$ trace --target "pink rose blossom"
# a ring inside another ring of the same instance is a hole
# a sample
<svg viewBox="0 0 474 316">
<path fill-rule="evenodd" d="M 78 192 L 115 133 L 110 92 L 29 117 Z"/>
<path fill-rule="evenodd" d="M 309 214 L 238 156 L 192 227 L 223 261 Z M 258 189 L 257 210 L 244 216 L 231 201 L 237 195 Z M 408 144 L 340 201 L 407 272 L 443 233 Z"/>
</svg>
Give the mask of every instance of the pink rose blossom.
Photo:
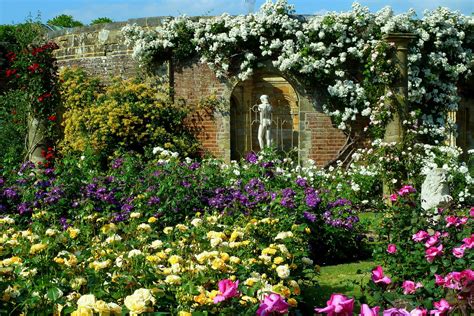
<svg viewBox="0 0 474 316">
<path fill-rule="evenodd" d="M 458 219 L 459 226 L 460 225 L 465 225 L 468 221 L 469 220 L 468 217 L 462 217 Z"/>
<path fill-rule="evenodd" d="M 446 227 L 448 227 L 453 226 L 457 224 L 458 220 L 456 216 L 448 216 L 445 218 L 446 224 L 447 222 Z"/>
<path fill-rule="evenodd" d="M 366 304 L 362 304 L 361 309 L 359 316 L 377 316 L 379 315 L 379 311 L 380 307 L 376 306 L 376 307 L 371 308 Z"/>
<path fill-rule="evenodd" d="M 461 247 L 458 247 L 454 248 L 452 252 L 454 256 L 458 258 L 462 258 L 464 256 L 464 252 L 465 248 L 463 244 Z"/>
<path fill-rule="evenodd" d="M 417 289 L 423 286 L 420 282 L 416 283 L 412 281 L 408 280 L 407 280 L 403 282 L 402 287 L 404 289 L 403 293 L 406 295 L 410 294 L 414 294 L 416 290 Z"/>
<path fill-rule="evenodd" d="M 391 279 L 383 274 L 383 270 L 381 266 L 378 266 L 372 270 L 372 278 L 373 282 L 377 284 L 380 283 L 387 284 L 387 285 L 391 283 Z"/>
<path fill-rule="evenodd" d="M 442 255 L 443 251 L 443 245 L 439 245 L 438 247 L 432 247 L 428 248 L 425 252 L 425 256 L 428 262 L 433 262 L 436 257 Z"/>
<path fill-rule="evenodd" d="M 349 299 L 345 296 L 341 294 L 337 294 L 333 293 L 330 298 L 327 302 L 327 307 L 323 308 L 315 308 L 314 312 L 321 313 L 325 313 L 329 316 L 353 316 L 353 311 L 354 299 Z"/>
<path fill-rule="evenodd" d="M 410 316 L 410 314 L 407 310 L 403 309 L 392 308 L 390 309 L 384 310 L 383 315 L 384 316 Z"/>
<path fill-rule="evenodd" d="M 435 274 L 435 284 L 439 286 L 444 286 L 446 282 L 444 277 L 443 277 L 439 275 Z"/>
<path fill-rule="evenodd" d="M 469 214 L 470 214 L 470 217 L 474 217 L 474 207 L 471 207 Z"/>
<path fill-rule="evenodd" d="M 430 315 L 441 316 L 443 316 L 447 314 L 447 313 L 451 308 L 451 307 L 448 302 L 444 299 L 442 299 L 438 302 L 434 302 L 434 307 L 437 309 L 435 310 L 430 311 Z"/>
<path fill-rule="evenodd" d="M 456 290 L 460 290 L 462 287 L 460 283 L 461 279 L 461 273 L 459 272 L 454 271 L 449 273 L 448 273 L 444 279 L 445 282 L 443 286 L 446 288 L 450 288 Z"/>
<path fill-rule="evenodd" d="M 431 235 L 425 243 L 425 247 L 428 248 L 433 246 L 437 244 L 439 240 L 438 236 L 437 235 L 433 235 L 432 237 Z"/>
<path fill-rule="evenodd" d="M 463 240 L 465 248 L 472 249 L 474 246 L 474 234 L 472 234 L 471 237 L 464 238 Z"/>
<path fill-rule="evenodd" d="M 393 202 L 395 202 L 396 201 L 398 197 L 397 194 L 391 194 L 390 196 L 390 200 Z"/>
<path fill-rule="evenodd" d="M 224 279 L 218 282 L 219 293 L 220 292 L 217 296 L 215 296 L 213 300 L 214 304 L 216 304 L 223 301 L 228 299 L 239 295 L 238 288 L 239 281 L 234 282 L 228 279 Z"/>
<path fill-rule="evenodd" d="M 474 271 L 470 269 L 465 269 L 467 270 L 462 271 L 460 275 L 460 281 L 462 288 L 467 289 L 471 289 L 474 284 Z"/>
<path fill-rule="evenodd" d="M 272 313 L 283 314 L 287 313 L 288 311 L 289 305 L 280 294 L 272 293 L 270 294 L 265 296 L 259 307 L 257 311 L 257 315 L 259 316 L 272 315 Z"/>
<path fill-rule="evenodd" d="M 396 245 L 394 244 L 389 244 L 387 248 L 387 252 L 390 254 L 395 254 L 397 251 Z"/>
<path fill-rule="evenodd" d="M 419 308 L 417 308 L 415 309 L 410 312 L 410 316 L 427 316 L 427 310 L 425 309 Z"/>
<path fill-rule="evenodd" d="M 416 192 L 416 191 L 413 187 L 409 185 L 406 185 L 402 187 L 398 192 L 399 195 L 402 196 L 407 195 L 407 194 Z"/>
<path fill-rule="evenodd" d="M 422 242 L 427 238 L 430 236 L 426 231 L 420 230 L 420 231 L 412 236 L 412 239 L 416 242 Z"/>
</svg>

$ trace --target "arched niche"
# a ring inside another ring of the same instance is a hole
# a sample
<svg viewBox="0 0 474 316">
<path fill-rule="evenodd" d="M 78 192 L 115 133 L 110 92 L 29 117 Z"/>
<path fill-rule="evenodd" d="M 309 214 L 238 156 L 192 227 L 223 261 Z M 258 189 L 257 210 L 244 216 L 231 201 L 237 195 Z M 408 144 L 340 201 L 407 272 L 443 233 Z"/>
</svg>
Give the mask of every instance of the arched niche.
<svg viewBox="0 0 474 316">
<path fill-rule="evenodd" d="M 300 115 L 298 95 L 292 85 L 284 78 L 278 74 L 268 73 L 257 73 L 247 80 L 239 82 L 233 89 L 230 99 L 230 154 L 232 160 L 237 160 L 245 156 L 248 152 L 252 151 L 256 152 L 260 151 L 257 135 L 259 124 L 259 114 L 256 106 L 260 103 L 260 96 L 264 94 L 268 95 L 270 103 L 273 107 L 272 114 L 272 127 L 271 125 L 273 145 L 278 151 L 289 152 L 295 148 L 299 148 L 300 136 Z"/>
</svg>

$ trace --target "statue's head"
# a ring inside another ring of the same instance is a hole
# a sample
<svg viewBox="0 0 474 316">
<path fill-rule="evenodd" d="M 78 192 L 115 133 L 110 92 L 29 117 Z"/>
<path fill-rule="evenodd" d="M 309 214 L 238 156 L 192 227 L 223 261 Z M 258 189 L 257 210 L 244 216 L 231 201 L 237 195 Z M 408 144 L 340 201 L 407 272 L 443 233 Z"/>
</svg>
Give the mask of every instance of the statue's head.
<svg viewBox="0 0 474 316">
<path fill-rule="evenodd" d="M 268 95 L 261 95 L 260 99 L 262 103 L 268 103 Z"/>
</svg>

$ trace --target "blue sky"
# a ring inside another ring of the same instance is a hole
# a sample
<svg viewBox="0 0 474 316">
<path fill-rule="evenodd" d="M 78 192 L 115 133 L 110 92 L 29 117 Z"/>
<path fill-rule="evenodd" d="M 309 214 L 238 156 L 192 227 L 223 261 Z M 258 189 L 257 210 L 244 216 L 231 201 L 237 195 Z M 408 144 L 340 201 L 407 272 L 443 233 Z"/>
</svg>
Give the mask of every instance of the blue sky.
<svg viewBox="0 0 474 316">
<path fill-rule="evenodd" d="M 247 12 L 247 6 L 243 0 L 106 0 L 0 0 L 0 24 L 9 24 L 23 22 L 30 13 L 34 18 L 39 11 L 43 22 L 59 14 L 70 14 L 85 24 L 98 17 L 109 17 L 116 21 L 124 21 L 131 18 L 176 15 L 184 14 L 189 15 L 218 15 L 224 12 L 232 14 L 242 14 Z M 397 13 L 404 12 L 410 8 L 414 8 L 420 17 L 425 9 L 433 9 L 439 6 L 444 6 L 454 10 L 458 10 L 467 15 L 471 15 L 474 11 L 474 0 L 360 0 L 359 3 L 368 6 L 373 12 L 389 4 Z M 297 13 L 306 14 L 312 14 L 323 13 L 327 11 L 349 11 L 353 0 L 288 0 L 295 5 Z M 256 0 L 256 10 L 265 0 Z"/>
</svg>

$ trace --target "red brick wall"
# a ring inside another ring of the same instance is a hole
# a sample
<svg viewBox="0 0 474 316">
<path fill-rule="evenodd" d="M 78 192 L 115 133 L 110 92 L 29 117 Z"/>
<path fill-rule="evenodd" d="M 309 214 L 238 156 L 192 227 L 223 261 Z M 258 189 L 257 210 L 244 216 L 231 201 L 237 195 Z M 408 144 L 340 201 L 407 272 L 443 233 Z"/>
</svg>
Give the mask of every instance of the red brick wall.
<svg viewBox="0 0 474 316">
<path fill-rule="evenodd" d="M 328 162 L 337 157 L 339 150 L 344 146 L 346 139 L 344 133 L 333 126 L 329 117 L 323 113 L 316 112 L 312 113 L 306 113 L 306 128 L 311 130 L 311 149 L 309 154 L 309 158 L 314 160 L 318 166 L 323 166 Z"/>
<path fill-rule="evenodd" d="M 210 68 L 205 64 L 195 62 L 180 66 L 174 68 L 174 92 L 175 100 L 183 99 L 187 105 L 193 106 L 198 105 L 201 100 L 207 97 L 214 96 L 221 97 L 225 90 L 225 84 L 218 79 Z M 218 123 L 212 112 L 201 110 L 191 115 L 188 121 L 202 145 L 204 153 L 208 153 L 221 158 L 224 154 L 218 144 Z"/>
</svg>

